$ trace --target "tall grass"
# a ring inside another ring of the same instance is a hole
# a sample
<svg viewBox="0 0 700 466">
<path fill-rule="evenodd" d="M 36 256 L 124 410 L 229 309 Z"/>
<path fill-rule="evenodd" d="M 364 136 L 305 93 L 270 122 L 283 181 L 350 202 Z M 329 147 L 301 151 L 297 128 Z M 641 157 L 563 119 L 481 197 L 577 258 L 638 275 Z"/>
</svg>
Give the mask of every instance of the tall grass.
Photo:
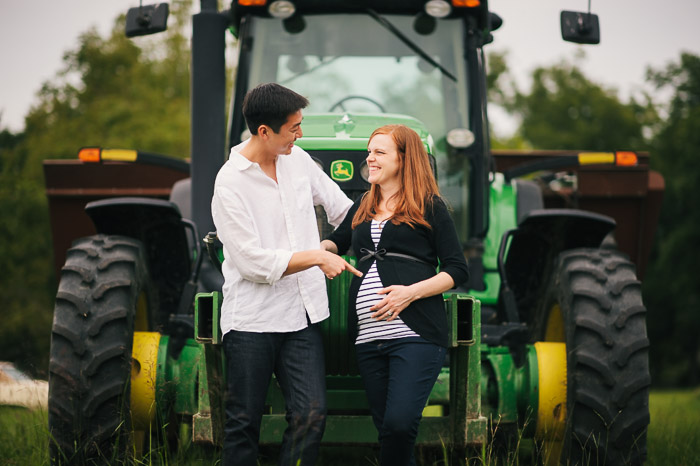
<svg viewBox="0 0 700 466">
<path fill-rule="evenodd" d="M 48 444 L 47 412 L 43 410 L 31 411 L 25 408 L 2 406 L 0 410 L 0 465 L 43 465 L 49 463 Z"/>
<path fill-rule="evenodd" d="M 648 457 L 647 466 L 700 466 L 700 389 L 688 390 L 658 391 L 652 393 L 650 400 L 650 412 L 651 420 L 648 433 Z"/>
<path fill-rule="evenodd" d="M 647 466 L 700 466 L 700 389 L 689 390 L 653 391 L 650 397 L 651 422 L 648 433 L 648 455 Z M 13 465 L 49 465 L 47 415 L 45 411 L 30 411 L 22 408 L 0 407 L 0 466 Z M 189 445 L 172 454 L 157 453 L 146 455 L 135 461 L 136 465 L 190 466 L 217 465 L 221 454 L 216 450 Z M 532 442 L 527 439 L 520 439 L 518 451 L 510 451 L 505 457 L 493 454 L 493 445 L 485 445 L 483 450 L 469 453 L 470 465 L 487 466 L 517 466 L 531 464 L 537 455 Z M 322 466 L 378 466 L 376 449 L 368 447 L 345 446 L 341 447 L 323 447 L 318 464 Z M 441 449 L 419 449 L 417 453 L 418 464 L 425 466 L 451 466 L 464 465 L 466 461 L 455 459 L 447 446 Z M 278 447 L 261 448 L 261 466 L 276 464 Z"/>
</svg>

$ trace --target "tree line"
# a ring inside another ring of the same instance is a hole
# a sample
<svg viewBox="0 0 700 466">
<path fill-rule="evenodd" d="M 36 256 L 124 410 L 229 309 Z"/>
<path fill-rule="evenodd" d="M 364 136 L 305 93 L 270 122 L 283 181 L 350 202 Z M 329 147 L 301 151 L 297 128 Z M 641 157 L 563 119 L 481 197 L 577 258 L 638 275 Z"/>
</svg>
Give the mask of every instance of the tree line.
<svg viewBox="0 0 700 466">
<path fill-rule="evenodd" d="M 25 118 L 25 129 L 16 134 L 0 126 L 0 293 L 4 302 L 0 332 L 0 360 L 13 360 L 39 376 L 47 373 L 53 303 L 57 286 L 42 169 L 43 159 L 75 158 L 80 146 L 125 147 L 185 157 L 189 154 L 189 45 L 184 30 L 190 8 L 186 1 L 171 11 L 177 25 L 163 35 L 135 40 L 124 38 L 124 16 L 118 18 L 111 34 L 103 38 L 93 29 L 82 34 L 76 49 L 65 53 L 63 69 L 39 90 L 35 103 Z M 518 119 L 514 134 L 493 136 L 493 148 L 525 149 L 649 150 L 652 167 L 665 177 L 666 190 L 652 255 L 643 286 L 647 315 L 653 385 L 658 386 L 700 384 L 700 311 L 700 275 L 694 270 L 700 259 L 696 243 L 700 236 L 700 171 L 700 56 L 684 53 L 662 69 L 648 69 L 646 81 L 651 91 L 623 102 L 614 90 L 590 79 L 585 73 L 585 56 L 534 69 L 530 88 L 522 91 L 508 72 L 507 54 L 489 53 L 488 88 L 490 101 Z M 672 95 L 669 101 L 654 100 L 659 94 Z"/>
</svg>

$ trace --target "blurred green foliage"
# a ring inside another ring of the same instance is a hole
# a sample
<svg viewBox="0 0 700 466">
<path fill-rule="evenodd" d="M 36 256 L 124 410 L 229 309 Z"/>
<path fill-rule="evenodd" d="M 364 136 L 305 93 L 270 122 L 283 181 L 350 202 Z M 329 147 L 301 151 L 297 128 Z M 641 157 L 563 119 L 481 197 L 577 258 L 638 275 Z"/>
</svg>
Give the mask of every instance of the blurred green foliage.
<svg viewBox="0 0 700 466">
<path fill-rule="evenodd" d="M 652 167 L 660 171 L 665 179 L 665 194 L 653 253 L 643 289 L 649 311 L 648 324 L 652 355 L 652 377 L 657 386 L 681 385 L 696 386 L 700 383 L 700 275 L 697 268 L 700 263 L 700 252 L 697 246 L 700 241 L 700 90 L 700 57 L 683 53 L 679 61 L 670 64 L 663 70 L 648 70 L 649 80 L 661 91 L 672 92 L 670 102 L 661 109 L 665 116 L 659 123 L 658 130 L 652 141 Z"/>
<path fill-rule="evenodd" d="M 25 118 L 25 130 L 20 134 L 13 134 L 6 130 L 0 132 L 0 268 L 0 294 L 3 298 L 3 324 L 0 328 L 0 360 L 10 360 L 37 376 L 47 375 L 53 303 L 56 290 L 52 256 L 52 243 L 42 169 L 43 159 L 75 158 L 80 147 L 93 146 L 135 149 L 184 157 L 189 154 L 189 42 L 185 35 L 191 2 L 180 2 L 173 7 L 169 30 L 161 36 L 129 40 L 124 35 L 124 15 L 117 19 L 110 36 L 103 39 L 94 29 L 80 35 L 78 48 L 64 54 L 64 66 L 54 80 L 45 83 L 37 95 L 37 101 Z"/>
</svg>

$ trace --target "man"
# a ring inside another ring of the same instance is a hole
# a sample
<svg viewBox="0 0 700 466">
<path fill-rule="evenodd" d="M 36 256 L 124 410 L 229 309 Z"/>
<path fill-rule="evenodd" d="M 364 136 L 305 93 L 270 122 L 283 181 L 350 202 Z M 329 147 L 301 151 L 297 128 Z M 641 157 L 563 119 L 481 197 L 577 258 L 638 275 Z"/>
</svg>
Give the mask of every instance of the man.
<svg viewBox="0 0 700 466">
<path fill-rule="evenodd" d="M 345 270 L 361 274 L 340 257 L 320 248 L 314 205 L 323 206 L 330 224 L 337 226 L 353 204 L 339 188 L 314 162 L 306 152 L 293 144 L 301 135 L 302 109 L 308 105 L 307 99 L 278 84 L 263 84 L 249 91 L 243 101 L 243 113 L 252 137 L 232 149 L 229 159 L 217 174 L 212 202 L 213 219 L 224 248 L 224 279 L 221 327 L 227 364 L 226 420 L 223 459 L 223 465 L 255 465 L 257 461 L 259 433 L 267 389 L 274 371 L 285 398 L 288 426 L 284 434 L 279 465 L 311 465 L 315 463 L 324 429 L 326 412 L 324 355 L 320 331 L 316 324 L 329 316 L 324 276 L 332 279 Z"/>
</svg>

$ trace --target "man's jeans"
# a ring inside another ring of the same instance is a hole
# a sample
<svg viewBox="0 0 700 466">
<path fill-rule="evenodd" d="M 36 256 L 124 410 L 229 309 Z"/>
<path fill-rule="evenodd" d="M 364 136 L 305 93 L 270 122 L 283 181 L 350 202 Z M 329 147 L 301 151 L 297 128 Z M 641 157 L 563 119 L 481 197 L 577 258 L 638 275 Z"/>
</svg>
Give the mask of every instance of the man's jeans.
<svg viewBox="0 0 700 466">
<path fill-rule="evenodd" d="M 380 454 L 380 465 L 385 466 L 393 465 L 400 466 L 415 465 L 414 447 L 423 410 L 445 359 L 446 349 L 418 337 L 410 337 L 398 339 L 380 340 L 356 345 L 358 365 L 366 391 L 374 423 L 379 432 Z"/>
<path fill-rule="evenodd" d="M 316 460 L 326 421 L 326 397 L 324 355 L 321 332 L 318 325 L 311 325 L 305 329 L 288 333 L 258 333 L 231 331 L 225 334 L 223 341 L 227 364 L 227 381 L 225 433 L 223 455 L 223 465 L 256 465 L 261 422 L 268 387 L 274 371 L 286 402 L 286 417 L 288 426 L 284 433 L 279 462 L 280 466 L 313 465 Z"/>
</svg>

